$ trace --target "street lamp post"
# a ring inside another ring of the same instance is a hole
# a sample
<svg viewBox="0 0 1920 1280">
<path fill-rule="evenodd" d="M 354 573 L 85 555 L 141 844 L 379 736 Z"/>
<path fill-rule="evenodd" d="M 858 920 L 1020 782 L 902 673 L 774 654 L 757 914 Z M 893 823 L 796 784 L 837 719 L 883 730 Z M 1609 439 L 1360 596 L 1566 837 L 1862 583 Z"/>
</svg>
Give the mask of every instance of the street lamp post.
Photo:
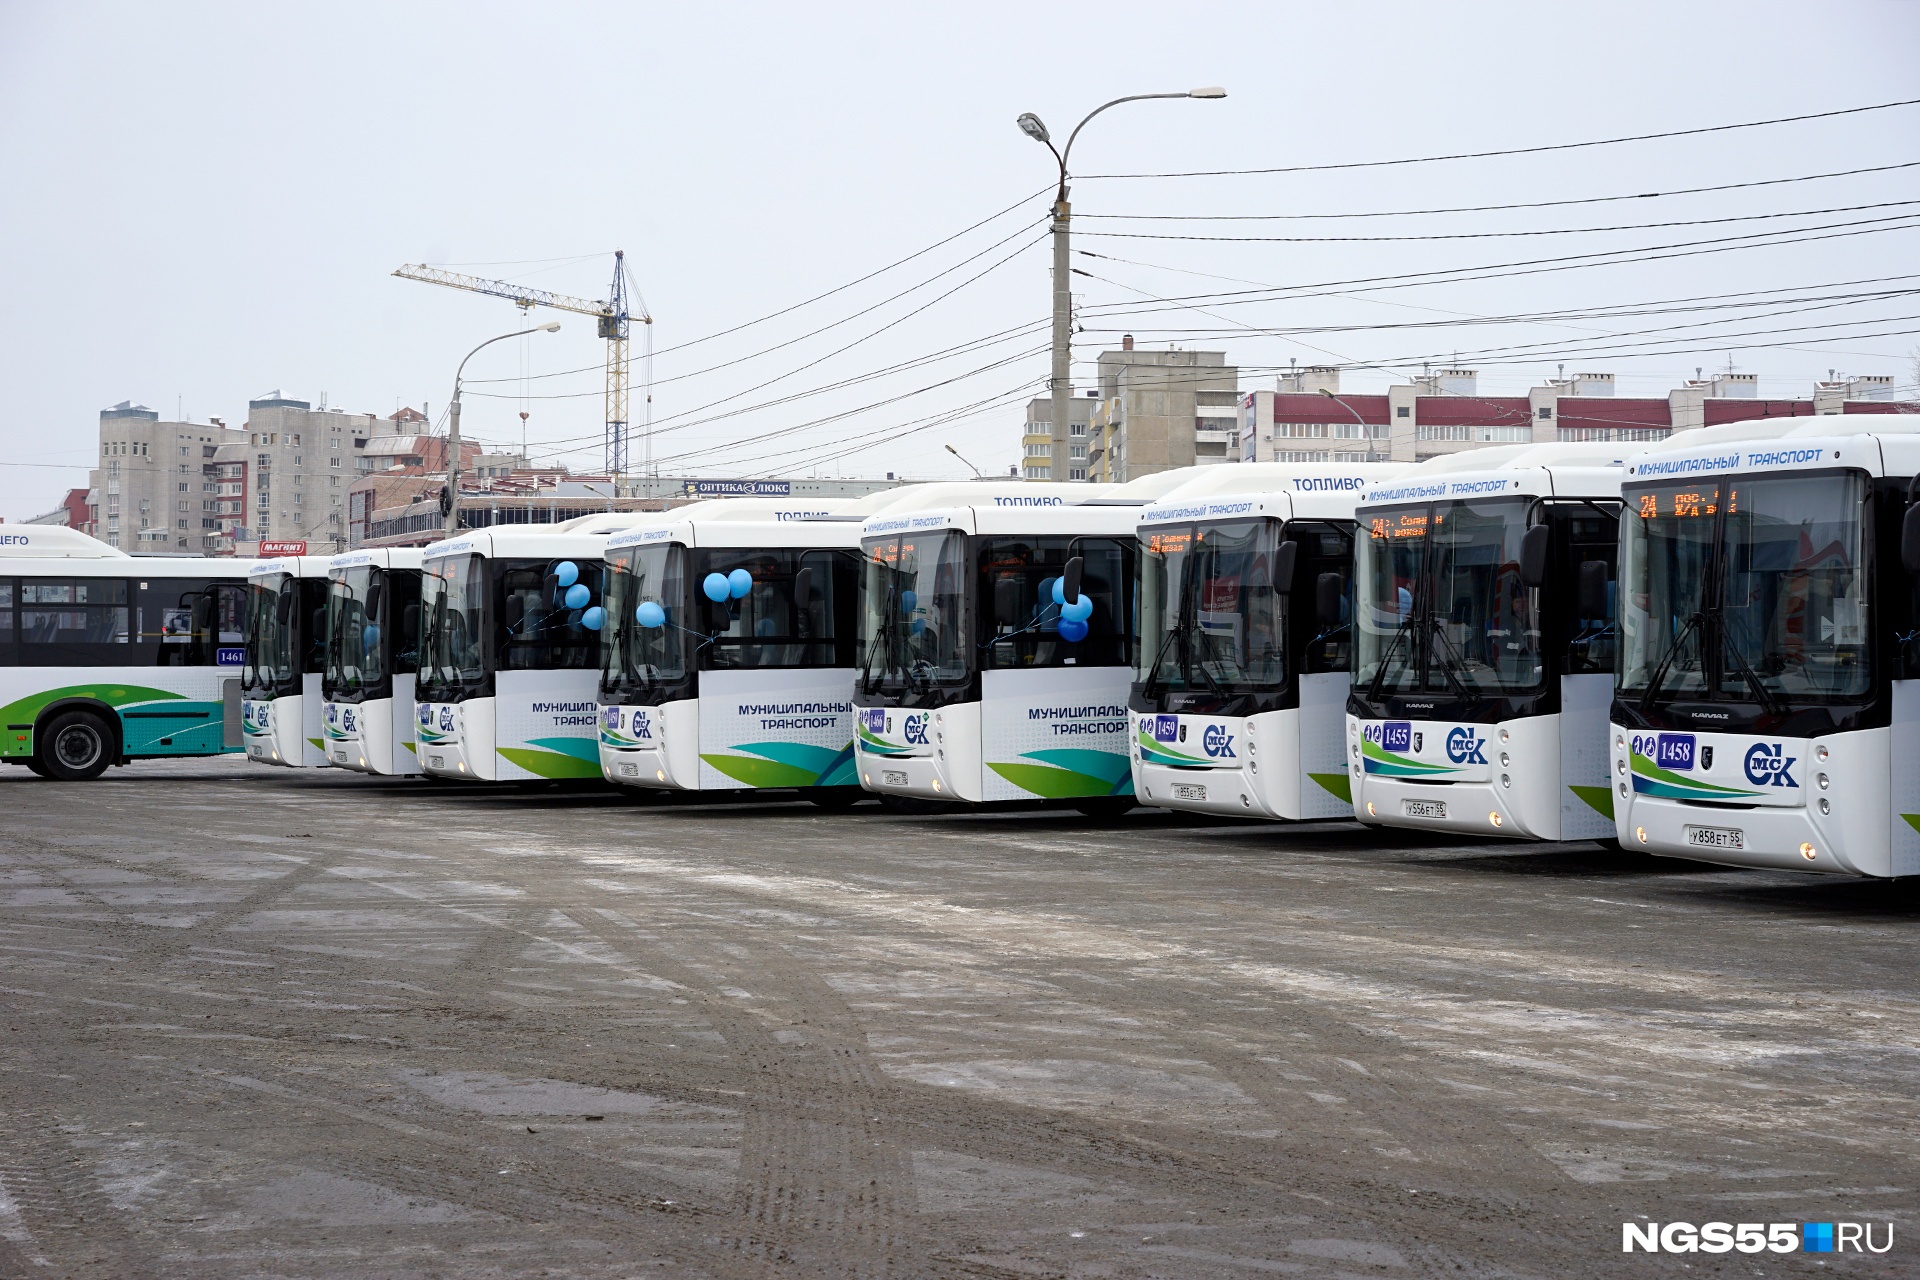
<svg viewBox="0 0 1920 1280">
<path fill-rule="evenodd" d="M 1318 389 L 1319 393 L 1346 408 L 1355 418 L 1362 430 L 1362 438 L 1368 458 L 1372 457 L 1373 450 L 1371 438 L 1367 435 L 1368 425 L 1365 420 L 1352 405 L 1330 390 L 1323 387 Z"/>
<path fill-rule="evenodd" d="M 1051 475 L 1056 481 L 1068 477 L 1068 437 L 1071 406 L 1071 369 L 1070 208 L 1068 200 L 1068 161 L 1074 140 L 1091 119 L 1114 106 L 1131 101 L 1173 98 L 1221 99 L 1227 96 L 1223 87 L 1202 87 L 1185 92 L 1130 95 L 1109 101 L 1088 114 L 1073 129 L 1064 148 L 1054 148 L 1044 123 L 1033 113 L 1023 113 L 1016 122 L 1025 134 L 1047 146 L 1057 159 L 1059 178 L 1051 226 L 1053 241 L 1053 290 L 1051 392 Z"/>
<path fill-rule="evenodd" d="M 559 321 L 551 321 L 532 330 L 523 329 L 489 338 L 476 346 L 464 357 L 457 368 L 453 394 L 449 407 L 447 482 L 442 507 L 445 520 L 445 536 L 451 537 L 457 532 L 459 511 L 461 381 L 465 364 L 480 350 L 496 342 L 520 336 L 532 331 L 557 332 L 561 327 Z"/>
</svg>

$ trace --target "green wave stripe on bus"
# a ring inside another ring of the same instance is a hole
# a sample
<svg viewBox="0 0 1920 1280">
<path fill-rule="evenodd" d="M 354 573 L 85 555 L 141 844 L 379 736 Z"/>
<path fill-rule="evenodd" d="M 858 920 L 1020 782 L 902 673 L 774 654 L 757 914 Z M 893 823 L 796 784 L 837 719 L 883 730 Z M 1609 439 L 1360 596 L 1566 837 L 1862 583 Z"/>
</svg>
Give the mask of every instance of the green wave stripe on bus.
<svg viewBox="0 0 1920 1280">
<path fill-rule="evenodd" d="M 326 748 L 322 739 L 318 738 L 307 738 L 306 741 L 316 749 L 324 753 Z"/>
<path fill-rule="evenodd" d="M 1649 758 L 1633 751 L 1630 757 L 1635 792 L 1657 798 L 1688 799 L 1714 799 L 1757 797 L 1761 792 L 1696 781 L 1659 767 Z"/>
<path fill-rule="evenodd" d="M 910 753 L 911 748 L 894 745 L 873 735 L 862 725 L 857 728 L 858 739 L 862 747 L 875 755 L 905 755 Z"/>
<path fill-rule="evenodd" d="M 1185 753 L 1160 742 L 1144 730 L 1136 733 L 1136 742 L 1146 763 L 1180 765 L 1207 765 L 1213 763 L 1205 758 Z"/>
<path fill-rule="evenodd" d="M 1042 798 L 1057 799 L 1133 795 L 1133 781 L 1127 758 L 1114 753 L 1082 749 L 1063 748 L 1024 753 L 1021 759 L 1040 763 L 988 762 L 988 767 L 1012 784 Z"/>
<path fill-rule="evenodd" d="M 134 685 L 89 684 L 74 686 L 63 686 L 37 693 L 0 707 L 0 723 L 31 723 L 48 704 L 70 698 L 88 698 L 102 703 L 117 711 L 144 703 L 186 700 L 184 695 L 163 689 Z"/>
<path fill-rule="evenodd" d="M 1920 831 L 1920 814 L 1906 814 L 1904 813 L 1900 816 L 1917 831 Z"/>
<path fill-rule="evenodd" d="M 1389 776 L 1422 776 L 1459 772 L 1453 767 L 1429 764 L 1388 751 L 1371 741 L 1363 741 L 1361 745 L 1365 772 Z"/>
<path fill-rule="evenodd" d="M 1347 773 L 1310 773 L 1306 776 L 1346 804 L 1352 805 L 1351 783 Z"/>
<path fill-rule="evenodd" d="M 748 753 L 744 755 L 702 754 L 703 760 L 730 778 L 755 788 L 787 788 L 850 784 L 854 781 L 853 750 L 851 742 L 841 750 L 807 744 L 776 741 L 729 746 L 728 751 Z"/>
<path fill-rule="evenodd" d="M 568 779 L 598 777 L 602 773 L 596 741 L 576 738 L 531 739 L 525 747 L 499 747 L 498 754 L 503 758 L 529 772 L 548 779 Z"/>
<path fill-rule="evenodd" d="M 1587 786 L 1568 784 L 1568 789 L 1577 797 L 1602 816 L 1611 820 L 1615 817 L 1612 794 L 1607 786 Z"/>
</svg>

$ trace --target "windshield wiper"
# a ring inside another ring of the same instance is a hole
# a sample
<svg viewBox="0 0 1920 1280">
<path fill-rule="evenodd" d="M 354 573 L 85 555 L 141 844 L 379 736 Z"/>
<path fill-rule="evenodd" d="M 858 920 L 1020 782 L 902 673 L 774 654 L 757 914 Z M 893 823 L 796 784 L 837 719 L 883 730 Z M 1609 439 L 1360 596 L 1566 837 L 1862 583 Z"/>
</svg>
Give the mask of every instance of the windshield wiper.
<svg viewBox="0 0 1920 1280">
<path fill-rule="evenodd" d="M 1457 652 L 1444 632 L 1445 625 L 1437 618 L 1430 618 L 1432 633 L 1441 643 L 1430 652 L 1431 657 L 1437 657 L 1442 674 L 1458 697 L 1470 705 L 1479 702 L 1484 696 L 1476 685 L 1469 687 L 1459 676 L 1455 663 Z"/>
<path fill-rule="evenodd" d="M 1675 638 L 1650 679 L 1646 691 L 1642 694 L 1639 704 L 1640 709 L 1643 714 L 1652 710 L 1657 704 L 1661 687 L 1673 663 L 1689 635 L 1695 632 L 1704 625 L 1706 614 L 1702 612 L 1695 612 Z"/>
<path fill-rule="evenodd" d="M 1738 647 L 1731 642 L 1723 626 L 1721 634 L 1721 648 L 1725 657 L 1735 664 L 1739 673 L 1766 713 L 1775 716 L 1784 716 L 1786 712 L 1774 691 L 1770 689 L 1739 652 Z"/>
<path fill-rule="evenodd" d="M 1410 608 L 1409 614 L 1390 639 L 1368 689 L 1368 700 L 1377 699 L 1380 695 L 1389 669 L 1389 665 L 1396 650 L 1407 637 L 1418 622 L 1419 616 L 1417 608 Z"/>
</svg>

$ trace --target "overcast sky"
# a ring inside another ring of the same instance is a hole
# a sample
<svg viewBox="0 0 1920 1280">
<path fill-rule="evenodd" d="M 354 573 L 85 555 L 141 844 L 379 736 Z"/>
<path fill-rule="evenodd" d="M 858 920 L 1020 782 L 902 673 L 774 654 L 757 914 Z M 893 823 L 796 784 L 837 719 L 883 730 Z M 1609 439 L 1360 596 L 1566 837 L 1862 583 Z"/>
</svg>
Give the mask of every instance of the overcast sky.
<svg viewBox="0 0 1920 1280">
<path fill-rule="evenodd" d="M 396 265 L 421 261 L 589 296 L 604 295 L 619 247 L 656 318 L 655 457 L 669 475 L 966 474 L 943 445 L 1002 475 L 1017 459 L 1023 400 L 1044 380 L 1049 273 L 1042 232 L 1054 161 L 1013 122 L 1033 110 L 1062 136 L 1086 110 L 1121 94 L 1225 85 L 1228 99 L 1124 104 L 1087 127 L 1074 153 L 1074 210 L 1082 313 L 1076 375 L 1121 334 L 1225 351 L 1251 390 L 1291 361 L 1345 364 L 1344 387 L 1374 391 L 1458 352 L 1488 393 L 1515 393 L 1566 366 L 1618 374 L 1622 394 L 1661 394 L 1702 366 L 1759 374 L 1762 394 L 1805 396 L 1827 371 L 1890 374 L 1911 388 L 1920 312 L 1920 168 L 1658 198 L 1474 213 L 1292 219 L 1580 199 L 1789 178 L 1920 161 L 1920 107 L 1539 155 L 1275 175 L 1145 178 L 1091 176 L 1324 165 L 1542 145 L 1767 119 L 1920 97 L 1920 6 L 1909 2 L 1572 4 L 918 5 L 99 5 L 3 2 L 0 27 L 0 516 L 26 518 L 85 481 L 101 408 L 128 398 L 174 415 L 244 422 L 247 400 L 271 391 L 382 415 L 423 402 L 441 420 L 461 354 L 520 323 L 511 303 L 392 278 Z M 524 408 L 535 455 L 598 468 L 603 348 L 588 318 L 561 314 L 562 332 L 499 343 L 470 364 L 464 427 L 488 441 L 517 441 Z M 1428 283 L 1345 281 L 1672 245 L 1657 260 Z M 768 318 L 1011 209 L 950 243 L 820 301 Z M 1133 238 L 1465 236 L 1477 239 L 1264 241 Z M 1737 306 L 1686 312 L 1648 305 L 1732 293 Z M 1289 298 L 1192 300 L 1262 286 L 1295 289 Z M 1630 230 L 1492 237 L 1487 234 L 1622 226 Z M 1651 228 L 1768 213 L 1797 217 Z"/>
</svg>

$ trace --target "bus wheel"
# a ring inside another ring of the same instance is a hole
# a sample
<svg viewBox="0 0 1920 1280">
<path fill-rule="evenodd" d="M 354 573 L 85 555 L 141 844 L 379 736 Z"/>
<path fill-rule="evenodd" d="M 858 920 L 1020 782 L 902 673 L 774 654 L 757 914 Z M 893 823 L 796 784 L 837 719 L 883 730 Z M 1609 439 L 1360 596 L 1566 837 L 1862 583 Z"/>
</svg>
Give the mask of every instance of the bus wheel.
<svg viewBox="0 0 1920 1280">
<path fill-rule="evenodd" d="M 832 786 L 822 787 L 802 788 L 802 795 L 811 803 L 823 809 L 831 811 L 845 810 L 867 798 L 867 793 L 857 786 Z"/>
<path fill-rule="evenodd" d="M 43 776 L 59 781 L 86 781 L 99 777 L 112 761 L 112 739 L 110 731 L 98 716 L 86 711 L 76 710 L 56 715 L 39 734 L 37 756 Z"/>
<path fill-rule="evenodd" d="M 1099 821 L 1111 821 L 1117 819 L 1136 806 L 1135 800 L 1130 797 L 1099 797 L 1074 801 L 1072 807 L 1087 817 Z"/>
</svg>

